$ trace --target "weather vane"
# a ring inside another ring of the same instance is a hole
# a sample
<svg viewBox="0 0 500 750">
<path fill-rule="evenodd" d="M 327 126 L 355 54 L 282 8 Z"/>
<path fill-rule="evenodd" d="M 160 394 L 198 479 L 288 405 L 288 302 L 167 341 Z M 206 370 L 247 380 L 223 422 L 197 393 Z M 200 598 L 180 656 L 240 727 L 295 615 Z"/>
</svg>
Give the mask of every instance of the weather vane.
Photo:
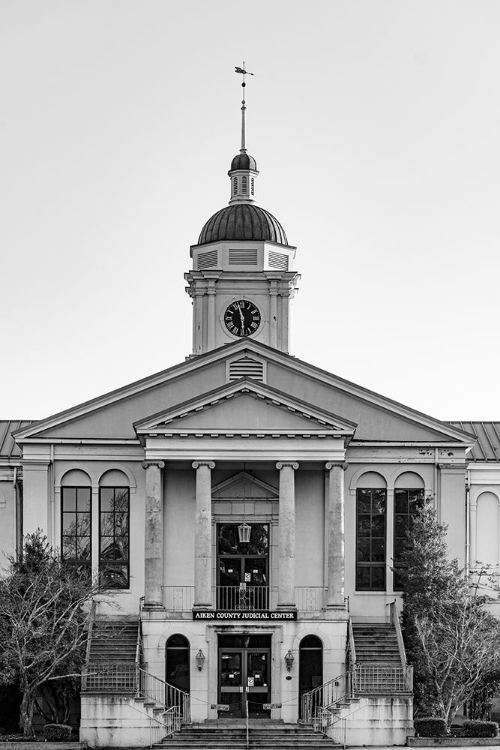
<svg viewBox="0 0 500 750">
<path fill-rule="evenodd" d="M 242 120 L 241 143 L 241 152 L 246 152 L 245 135 L 245 113 L 246 109 L 245 102 L 245 89 L 246 85 L 245 80 L 245 75 L 254 75 L 254 74 L 245 70 L 245 63 L 243 60 L 243 67 L 235 66 L 235 72 L 242 75 L 242 82 L 243 94 L 241 112 L 242 110 Z"/>
</svg>

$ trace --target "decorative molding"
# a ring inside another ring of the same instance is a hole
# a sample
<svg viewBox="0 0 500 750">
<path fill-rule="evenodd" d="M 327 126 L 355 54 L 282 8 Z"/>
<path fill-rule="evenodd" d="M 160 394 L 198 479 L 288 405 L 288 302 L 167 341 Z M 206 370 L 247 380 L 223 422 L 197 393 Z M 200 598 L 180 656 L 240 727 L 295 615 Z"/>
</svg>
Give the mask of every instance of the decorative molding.
<svg viewBox="0 0 500 750">
<path fill-rule="evenodd" d="M 280 470 L 286 467 L 290 467 L 295 470 L 299 470 L 299 463 L 294 461 L 281 461 L 277 463 L 276 462 L 276 467 L 279 471 Z"/>
<path fill-rule="evenodd" d="M 325 464 L 325 469 L 328 471 L 336 467 L 340 468 L 344 471 L 346 471 L 348 467 L 348 463 L 347 462 L 339 461 L 330 461 Z"/>
<path fill-rule="evenodd" d="M 142 468 L 146 470 L 147 469 L 151 466 L 156 466 L 160 469 L 166 468 L 165 467 L 165 462 L 161 460 L 149 460 L 149 459 L 142 462 Z"/>
<path fill-rule="evenodd" d="M 192 467 L 193 469 L 197 469 L 202 466 L 208 466 L 209 469 L 212 470 L 215 468 L 215 462 L 208 460 L 198 460 L 200 461 L 196 461 L 192 462 Z"/>
</svg>

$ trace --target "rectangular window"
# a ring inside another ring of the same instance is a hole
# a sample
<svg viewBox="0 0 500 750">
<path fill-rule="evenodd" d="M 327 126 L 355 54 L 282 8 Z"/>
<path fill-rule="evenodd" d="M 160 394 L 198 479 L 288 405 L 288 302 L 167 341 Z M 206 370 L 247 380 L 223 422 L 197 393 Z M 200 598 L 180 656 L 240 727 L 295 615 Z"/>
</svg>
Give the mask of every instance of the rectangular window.
<svg viewBox="0 0 500 750">
<path fill-rule="evenodd" d="M 393 582 L 394 590 L 402 590 L 403 588 L 398 568 L 402 565 L 400 561 L 406 542 L 406 536 L 407 532 L 411 527 L 412 519 L 418 509 L 422 506 L 424 499 L 424 489 L 395 489 L 394 506 L 394 561 Z"/>
<path fill-rule="evenodd" d="M 61 487 L 61 508 L 62 512 L 61 535 L 61 541 L 62 559 L 66 562 L 86 568 L 90 571 L 91 565 L 91 487 Z"/>
<path fill-rule="evenodd" d="M 366 590 L 377 591 L 384 591 L 386 587 L 386 494 L 386 489 L 358 489 L 357 493 L 356 552 L 356 589 L 360 591 Z"/>
<path fill-rule="evenodd" d="M 116 589 L 124 589 L 129 587 L 129 488 L 119 487 L 100 487 L 99 559 L 99 571 L 101 583 L 105 588 Z"/>
</svg>

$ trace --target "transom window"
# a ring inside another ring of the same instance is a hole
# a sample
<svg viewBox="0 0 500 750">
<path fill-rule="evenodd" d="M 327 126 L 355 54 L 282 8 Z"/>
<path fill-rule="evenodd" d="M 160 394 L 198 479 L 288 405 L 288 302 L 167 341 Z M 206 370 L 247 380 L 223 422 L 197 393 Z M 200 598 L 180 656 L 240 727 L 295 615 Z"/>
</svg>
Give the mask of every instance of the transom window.
<svg viewBox="0 0 500 750">
<path fill-rule="evenodd" d="M 386 514 L 387 494 L 386 489 L 376 488 L 378 489 L 360 488 L 357 492 L 356 583 L 356 590 L 374 590 L 383 591 L 386 587 L 385 565 L 386 551 Z"/>
<path fill-rule="evenodd" d="M 124 589 L 129 587 L 129 487 L 101 487 L 99 493 L 100 508 L 99 543 L 99 570 L 102 585 L 106 588 Z"/>
<path fill-rule="evenodd" d="M 62 512 L 61 539 L 62 559 L 67 562 L 90 569 L 91 563 L 91 487 L 61 487 Z"/>
</svg>

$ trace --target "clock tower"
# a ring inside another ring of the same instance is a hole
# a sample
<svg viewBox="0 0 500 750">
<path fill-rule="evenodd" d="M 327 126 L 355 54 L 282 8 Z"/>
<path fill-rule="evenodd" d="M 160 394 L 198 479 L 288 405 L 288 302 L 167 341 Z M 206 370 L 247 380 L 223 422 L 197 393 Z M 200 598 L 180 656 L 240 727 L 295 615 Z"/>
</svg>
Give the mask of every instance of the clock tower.
<svg viewBox="0 0 500 750">
<path fill-rule="evenodd" d="M 201 354 L 244 337 L 249 337 L 287 353 L 289 349 L 290 303 L 300 276 L 292 269 L 296 248 L 289 244 L 282 225 L 275 217 L 255 203 L 256 187 L 258 172 L 255 159 L 247 153 L 245 142 L 245 72 L 243 71 L 242 127 L 240 152 L 233 158 L 229 172 L 231 191 L 229 205 L 216 213 L 206 222 L 195 245 L 191 246 L 192 268 L 185 276 L 188 285 L 186 289 L 193 302 L 193 355 Z"/>
</svg>

